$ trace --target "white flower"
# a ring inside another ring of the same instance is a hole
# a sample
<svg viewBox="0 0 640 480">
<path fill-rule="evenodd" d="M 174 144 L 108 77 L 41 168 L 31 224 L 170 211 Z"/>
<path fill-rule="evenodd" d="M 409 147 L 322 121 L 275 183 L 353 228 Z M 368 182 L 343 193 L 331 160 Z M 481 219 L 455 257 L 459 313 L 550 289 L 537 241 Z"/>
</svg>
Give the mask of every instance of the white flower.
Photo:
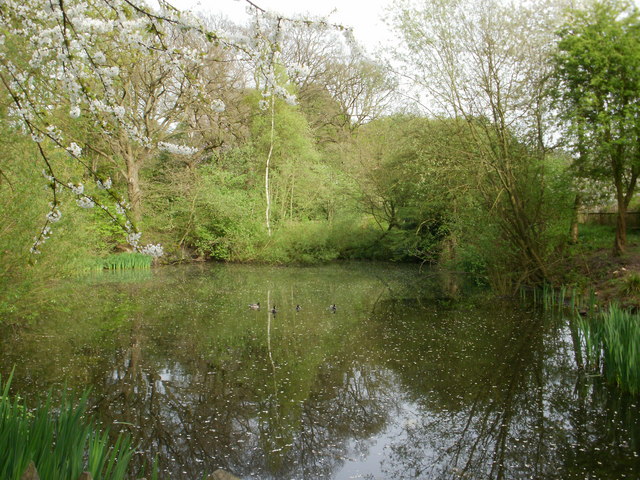
<svg viewBox="0 0 640 480">
<path fill-rule="evenodd" d="M 56 127 L 52 125 L 48 125 L 46 129 L 48 134 L 52 139 L 56 141 L 60 141 L 62 137 L 61 131 Z"/>
<path fill-rule="evenodd" d="M 95 53 L 94 54 L 93 58 L 96 63 L 105 63 L 106 61 L 106 57 L 104 53 L 99 51 Z"/>
<path fill-rule="evenodd" d="M 92 199 L 87 196 L 82 196 L 76 200 L 77 205 L 82 208 L 89 209 L 94 207 L 95 203 Z"/>
<path fill-rule="evenodd" d="M 116 213 L 123 215 L 126 213 L 126 205 L 121 204 L 123 203 L 118 202 L 115 206 Z"/>
<path fill-rule="evenodd" d="M 134 247 L 137 247 L 141 236 L 141 233 L 130 233 L 127 235 L 127 239 L 128 243 Z"/>
<path fill-rule="evenodd" d="M 82 148 L 79 146 L 74 142 L 72 142 L 67 149 L 67 151 L 76 157 L 80 157 L 82 153 Z"/>
<path fill-rule="evenodd" d="M 194 154 L 198 151 L 196 148 L 192 148 L 184 145 L 178 145 L 166 142 L 158 142 L 158 147 L 162 150 L 166 151 L 170 153 L 182 155 L 190 155 Z"/>
<path fill-rule="evenodd" d="M 55 223 L 59 221 L 61 217 L 61 213 L 59 209 L 55 208 L 49 212 L 46 216 L 47 220 L 48 220 L 52 223 Z"/>
<path fill-rule="evenodd" d="M 80 116 L 81 112 L 80 108 L 78 105 L 74 105 L 70 110 L 69 114 L 71 118 L 77 118 Z"/>
<path fill-rule="evenodd" d="M 72 191 L 75 195 L 82 195 L 84 191 L 84 186 L 81 182 L 77 185 L 75 185 L 71 183 L 69 183 L 68 186 Z"/>
<path fill-rule="evenodd" d="M 47 179 L 50 182 L 54 182 L 55 180 L 55 178 L 51 175 L 44 169 L 42 170 L 42 174 L 46 180 Z"/>
<path fill-rule="evenodd" d="M 212 106 L 211 104 L 212 109 L 216 112 L 221 113 L 225 110 L 226 106 L 222 100 L 217 99 L 212 101 Z"/>
<path fill-rule="evenodd" d="M 141 253 L 152 256 L 152 257 L 157 258 L 163 255 L 164 254 L 163 247 L 159 244 L 149 244 L 137 250 Z"/>
<path fill-rule="evenodd" d="M 288 105 L 295 106 L 297 105 L 297 100 L 294 94 L 286 94 L 283 98 Z"/>
<path fill-rule="evenodd" d="M 118 76 L 120 72 L 119 67 L 115 66 L 110 66 L 112 67 L 106 67 L 102 69 L 102 72 L 108 77 L 114 77 Z"/>
<path fill-rule="evenodd" d="M 289 69 L 289 75 L 292 77 L 296 76 L 303 77 L 307 77 L 310 73 L 310 69 L 307 65 L 297 64 L 293 64 Z"/>
<path fill-rule="evenodd" d="M 112 181 L 110 177 L 103 181 L 97 178 L 96 183 L 98 188 L 103 190 L 107 190 L 111 188 L 112 186 Z"/>
</svg>

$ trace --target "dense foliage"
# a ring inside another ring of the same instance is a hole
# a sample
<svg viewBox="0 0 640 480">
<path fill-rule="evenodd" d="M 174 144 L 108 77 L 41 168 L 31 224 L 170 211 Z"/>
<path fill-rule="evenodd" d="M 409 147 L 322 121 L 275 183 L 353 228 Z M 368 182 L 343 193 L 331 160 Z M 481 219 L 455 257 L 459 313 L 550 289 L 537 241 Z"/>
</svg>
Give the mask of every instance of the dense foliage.
<svg viewBox="0 0 640 480">
<path fill-rule="evenodd" d="M 637 180 L 640 173 L 640 129 L 638 121 L 640 117 L 640 18 L 636 9 L 628 1 L 597 1 L 590 10 L 570 12 L 570 19 L 559 32 L 558 52 L 555 56 L 558 104 L 569 127 L 569 135 L 578 158 L 576 164 L 587 177 L 603 179 L 613 187 L 618 215 L 614 251 L 618 256 L 626 250 L 626 213 L 636 191 Z"/>
</svg>

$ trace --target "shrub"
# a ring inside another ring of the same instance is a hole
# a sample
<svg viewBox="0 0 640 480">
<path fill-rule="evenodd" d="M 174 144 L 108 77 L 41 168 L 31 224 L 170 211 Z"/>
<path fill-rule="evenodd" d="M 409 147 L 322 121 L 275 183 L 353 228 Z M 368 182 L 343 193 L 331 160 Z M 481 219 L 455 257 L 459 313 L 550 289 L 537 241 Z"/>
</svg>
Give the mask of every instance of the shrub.
<svg viewBox="0 0 640 480">
<path fill-rule="evenodd" d="M 625 278 L 623 290 L 626 295 L 636 295 L 640 294 L 640 273 L 634 272 Z"/>
</svg>

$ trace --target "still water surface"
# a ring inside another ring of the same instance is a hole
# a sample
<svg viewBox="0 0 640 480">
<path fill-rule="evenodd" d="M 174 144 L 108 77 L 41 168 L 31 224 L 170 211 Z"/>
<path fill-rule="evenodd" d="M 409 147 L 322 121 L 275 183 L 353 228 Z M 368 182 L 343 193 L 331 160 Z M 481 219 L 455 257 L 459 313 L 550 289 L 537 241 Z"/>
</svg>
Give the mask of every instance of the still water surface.
<svg viewBox="0 0 640 480">
<path fill-rule="evenodd" d="M 487 301 L 460 291 L 455 279 L 440 277 L 412 266 L 356 263 L 304 268 L 227 265 L 169 267 L 147 272 L 110 273 L 61 284 L 38 305 L 28 328 L 4 333 L 0 340 L 0 372 L 4 376 L 16 365 L 13 389 L 29 400 L 64 385 L 78 391 L 90 386 L 96 417 L 113 429 L 132 433 L 147 459 L 158 455 L 165 478 L 193 480 L 220 467 L 245 479 L 640 479 L 640 417 L 637 400 L 617 394 L 576 368 L 574 346 L 566 320 L 507 302 Z M 247 306 L 259 301 L 263 308 L 255 312 Z M 335 302 L 337 312 L 326 309 Z M 274 304 L 278 314 L 268 312 Z"/>
</svg>

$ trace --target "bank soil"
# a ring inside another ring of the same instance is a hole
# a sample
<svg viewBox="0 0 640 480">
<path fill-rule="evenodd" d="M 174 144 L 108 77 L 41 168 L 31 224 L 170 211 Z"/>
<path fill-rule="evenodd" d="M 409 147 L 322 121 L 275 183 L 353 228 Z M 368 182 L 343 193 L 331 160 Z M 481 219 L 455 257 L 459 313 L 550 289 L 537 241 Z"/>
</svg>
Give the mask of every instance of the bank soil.
<svg viewBox="0 0 640 480">
<path fill-rule="evenodd" d="M 599 249 L 574 256 L 568 263 L 566 272 L 571 272 L 571 275 L 564 275 L 564 284 L 572 283 L 588 289 L 593 289 L 598 299 L 598 303 L 601 308 L 615 302 L 623 307 L 640 313 L 640 242 L 634 241 L 628 244 L 627 252 L 622 257 L 613 257 L 611 249 Z"/>
</svg>

